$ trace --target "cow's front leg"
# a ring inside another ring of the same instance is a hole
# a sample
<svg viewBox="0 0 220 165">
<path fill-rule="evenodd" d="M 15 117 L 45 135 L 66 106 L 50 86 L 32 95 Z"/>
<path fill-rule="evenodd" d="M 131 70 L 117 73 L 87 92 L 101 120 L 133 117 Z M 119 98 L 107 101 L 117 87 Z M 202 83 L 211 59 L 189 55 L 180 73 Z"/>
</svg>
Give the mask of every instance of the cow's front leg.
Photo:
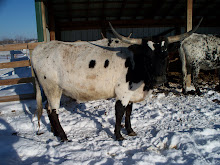
<svg viewBox="0 0 220 165">
<path fill-rule="evenodd" d="M 122 104 L 120 100 L 117 100 L 115 106 L 115 112 L 116 120 L 115 129 L 114 133 L 115 131 L 116 140 L 120 140 L 118 141 L 124 140 L 124 137 L 122 136 L 120 132 L 121 130 L 121 122 L 125 112 L 125 108 Z"/>
<path fill-rule="evenodd" d="M 58 114 L 57 114 L 55 109 L 51 110 L 53 111 L 48 111 L 48 115 L 51 125 L 52 129 L 53 127 L 53 132 L 55 136 L 57 136 L 61 138 L 61 141 L 68 141 L 67 137 L 61 125 L 60 124 L 59 117 L 58 119 Z"/>
<path fill-rule="evenodd" d="M 130 103 L 132 104 L 127 105 L 126 110 L 125 125 L 127 132 L 128 135 L 131 136 L 136 136 L 137 135 L 133 130 L 131 127 L 130 117 L 131 115 L 132 109 L 132 105 L 134 104 Z"/>
</svg>

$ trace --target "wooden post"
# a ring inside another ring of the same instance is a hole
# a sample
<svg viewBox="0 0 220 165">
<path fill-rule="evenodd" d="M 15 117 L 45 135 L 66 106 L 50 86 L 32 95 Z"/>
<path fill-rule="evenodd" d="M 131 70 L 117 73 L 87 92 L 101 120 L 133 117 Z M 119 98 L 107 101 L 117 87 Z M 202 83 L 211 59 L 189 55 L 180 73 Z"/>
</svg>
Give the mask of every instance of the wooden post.
<svg viewBox="0 0 220 165">
<path fill-rule="evenodd" d="M 51 13 L 49 16 L 49 24 L 50 28 L 49 26 L 50 34 L 50 39 L 51 41 L 56 39 L 55 36 L 55 22 L 54 17 Z"/>
<path fill-rule="evenodd" d="M 192 30 L 192 19 L 193 5 L 193 0 L 187 0 L 187 32 L 191 30 Z M 191 74 L 188 73 L 187 76 L 187 80 L 186 85 L 188 88 L 191 84 Z"/>
<path fill-rule="evenodd" d="M 45 12 L 45 6 L 43 1 L 42 0 L 41 5 L 42 19 L 43 28 L 43 32 L 44 42 L 47 42 L 47 33 L 46 28 L 47 26 Z"/>
</svg>

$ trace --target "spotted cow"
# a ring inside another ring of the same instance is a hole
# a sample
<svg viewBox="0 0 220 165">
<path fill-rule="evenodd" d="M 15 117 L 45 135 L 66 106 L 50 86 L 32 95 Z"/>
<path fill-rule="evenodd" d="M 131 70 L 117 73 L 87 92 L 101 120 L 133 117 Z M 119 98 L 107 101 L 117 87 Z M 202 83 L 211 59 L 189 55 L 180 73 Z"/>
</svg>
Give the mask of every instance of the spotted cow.
<svg viewBox="0 0 220 165">
<path fill-rule="evenodd" d="M 179 36 L 173 36 L 166 38 L 166 40 L 156 42 L 152 40 L 130 38 L 119 35 L 110 25 L 117 38 L 111 39 L 110 40 L 106 39 L 90 42 L 69 42 L 53 41 L 39 45 L 34 49 L 31 61 L 36 79 L 36 96 L 38 108 L 38 119 L 40 120 L 42 113 L 42 99 L 40 89 L 40 85 L 41 85 L 49 103 L 48 110 L 48 116 L 55 135 L 61 138 L 62 141 L 67 141 L 67 137 L 63 129 L 60 124 L 57 111 L 59 110 L 61 95 L 64 94 L 80 102 L 84 102 L 92 100 L 112 98 L 116 98 L 115 109 L 116 122 L 115 127 L 115 135 L 117 140 L 123 140 L 124 138 L 121 134 L 121 122 L 125 113 L 125 125 L 128 135 L 135 136 L 136 134 L 131 126 L 130 117 L 132 109 L 132 104 L 143 100 L 152 92 L 152 88 L 166 81 L 166 65 L 167 51 L 166 47 L 169 43 L 178 41 L 182 38 L 188 36 L 192 32 L 183 34 Z"/>
<path fill-rule="evenodd" d="M 200 69 L 205 70 L 209 70 L 216 69 L 220 68 L 220 38 L 216 36 L 212 35 L 199 34 L 193 33 L 192 35 L 184 39 L 181 43 L 179 51 L 180 57 L 182 62 L 183 82 L 183 93 L 186 94 L 186 85 L 187 73 L 191 73 L 192 71 L 192 81 L 195 87 L 196 91 L 196 92 L 199 96 L 201 93 L 199 89 L 197 81 L 200 70 Z"/>
</svg>

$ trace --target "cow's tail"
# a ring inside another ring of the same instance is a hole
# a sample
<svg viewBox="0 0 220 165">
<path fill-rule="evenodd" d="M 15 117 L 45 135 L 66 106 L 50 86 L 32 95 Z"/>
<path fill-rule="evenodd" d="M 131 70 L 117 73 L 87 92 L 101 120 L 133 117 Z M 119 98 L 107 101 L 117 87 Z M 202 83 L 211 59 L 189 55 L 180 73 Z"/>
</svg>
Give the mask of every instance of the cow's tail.
<svg viewBox="0 0 220 165">
<path fill-rule="evenodd" d="M 36 111 L 38 119 L 38 125 L 40 129 L 40 119 L 42 115 L 43 111 L 42 98 L 40 86 L 40 83 L 36 73 L 34 69 L 33 70 L 35 78 L 36 93 L 37 110 Z"/>
</svg>

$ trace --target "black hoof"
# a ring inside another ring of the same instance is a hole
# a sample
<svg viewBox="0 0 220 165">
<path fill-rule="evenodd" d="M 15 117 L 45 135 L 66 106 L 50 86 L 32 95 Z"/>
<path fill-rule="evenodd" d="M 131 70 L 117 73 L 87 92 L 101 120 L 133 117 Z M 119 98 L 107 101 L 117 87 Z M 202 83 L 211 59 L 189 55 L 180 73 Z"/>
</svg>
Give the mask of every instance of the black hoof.
<svg viewBox="0 0 220 165">
<path fill-rule="evenodd" d="M 187 95 L 187 94 L 186 90 L 182 89 L 182 93 L 185 95 Z"/>
<path fill-rule="evenodd" d="M 193 90 L 189 91 L 186 93 L 189 95 L 196 95 L 196 92 Z"/>
<path fill-rule="evenodd" d="M 118 141 L 120 141 L 127 140 L 123 137 L 120 138 L 115 139 Z"/>
<path fill-rule="evenodd" d="M 61 142 L 71 142 L 71 140 L 65 139 L 61 139 Z"/>
<path fill-rule="evenodd" d="M 127 135 L 129 136 L 136 136 L 138 135 L 134 132 L 132 132 Z"/>
<path fill-rule="evenodd" d="M 61 139 L 61 141 L 64 141 L 62 142 L 67 141 L 68 141 L 66 134 L 61 135 L 59 136 Z"/>
<path fill-rule="evenodd" d="M 195 94 L 199 95 L 197 96 L 201 96 L 203 94 L 200 92 Z"/>
<path fill-rule="evenodd" d="M 116 140 L 119 141 L 127 140 L 122 136 L 117 137 L 116 135 Z"/>
</svg>

